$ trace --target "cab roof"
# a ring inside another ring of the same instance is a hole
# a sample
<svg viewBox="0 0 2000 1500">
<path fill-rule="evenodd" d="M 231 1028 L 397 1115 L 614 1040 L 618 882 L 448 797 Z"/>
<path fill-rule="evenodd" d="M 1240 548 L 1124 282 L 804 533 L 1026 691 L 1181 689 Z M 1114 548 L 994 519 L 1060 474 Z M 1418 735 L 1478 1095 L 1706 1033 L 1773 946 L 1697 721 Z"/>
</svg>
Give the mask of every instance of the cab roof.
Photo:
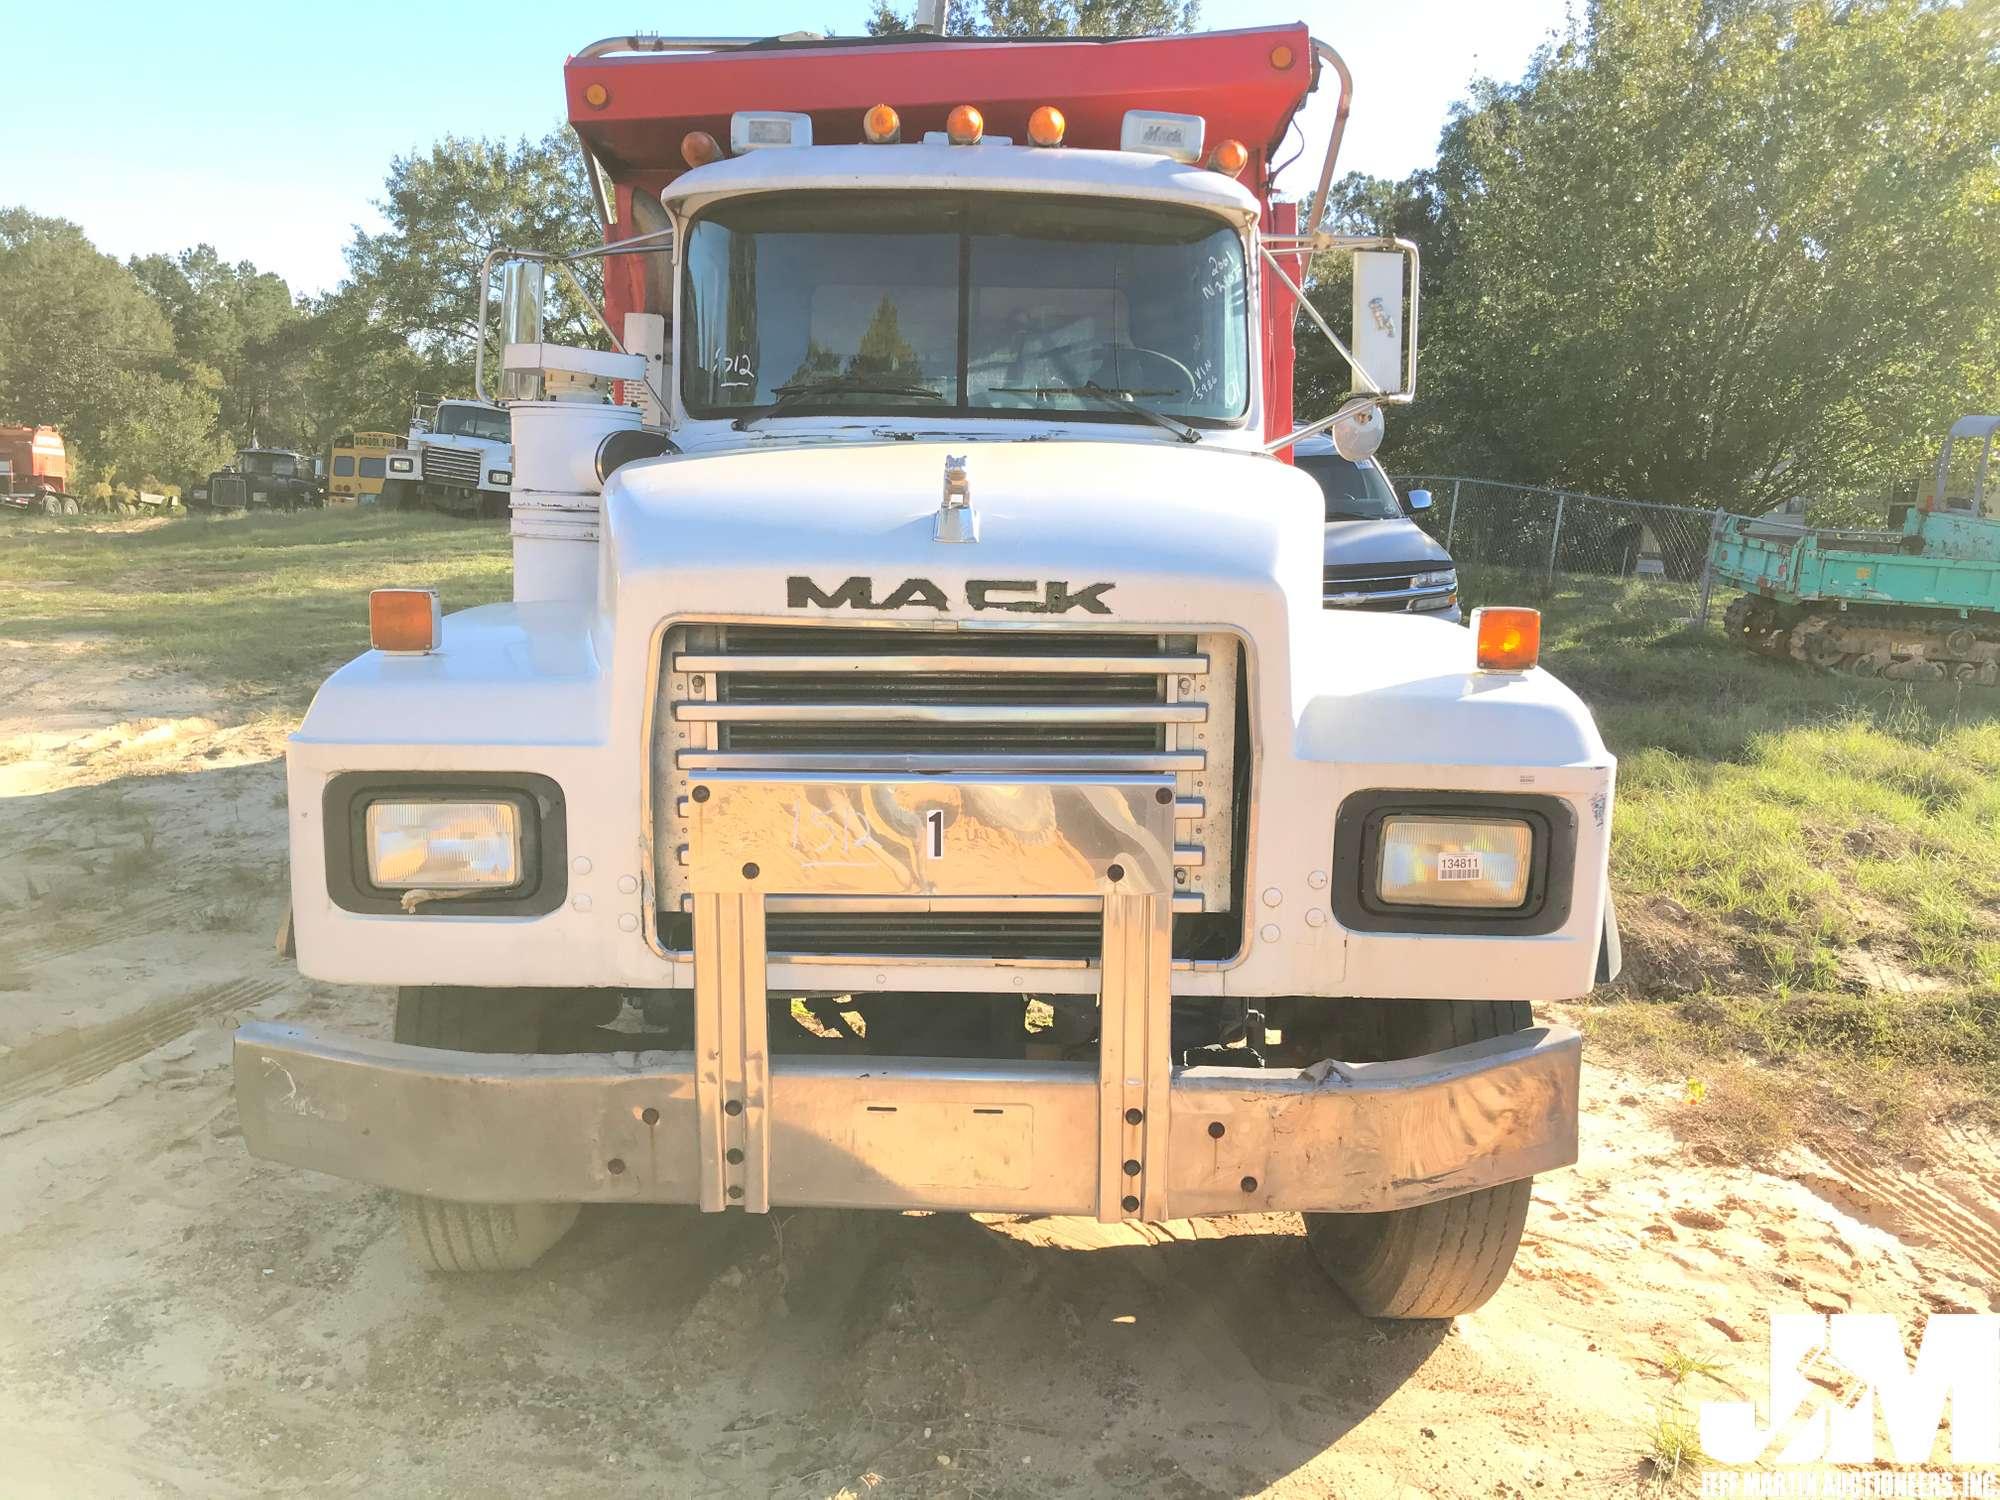
<svg viewBox="0 0 2000 1500">
<path fill-rule="evenodd" d="M 1238 182 L 1222 173 L 1140 153 L 1093 150 L 1054 150 L 1002 145 L 905 144 L 761 149 L 696 168 L 681 175 L 663 194 L 666 208 L 684 214 L 715 198 L 757 191 L 829 189 L 923 190 L 927 188 L 1050 194 L 1084 194 L 1183 204 L 1216 213 L 1243 227 L 1255 222 L 1260 211 L 1256 198 Z"/>
</svg>

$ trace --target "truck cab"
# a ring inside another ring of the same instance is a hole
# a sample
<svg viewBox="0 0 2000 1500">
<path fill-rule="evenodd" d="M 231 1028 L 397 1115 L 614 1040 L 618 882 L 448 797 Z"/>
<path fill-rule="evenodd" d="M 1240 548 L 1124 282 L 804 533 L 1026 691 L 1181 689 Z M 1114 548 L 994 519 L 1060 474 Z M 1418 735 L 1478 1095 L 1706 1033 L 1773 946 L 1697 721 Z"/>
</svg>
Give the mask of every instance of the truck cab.
<svg viewBox="0 0 2000 1500">
<path fill-rule="evenodd" d="M 440 1270 L 526 1266 L 591 1202 L 684 1202 L 718 1213 L 797 1205 L 1092 1215 L 1105 1221 L 1299 1209 L 1320 1263 L 1373 1315 L 1443 1317 L 1479 1306 L 1507 1274 L 1534 1175 L 1574 1161 L 1580 1038 L 1530 1008 L 1583 994 L 1616 956 L 1604 881 L 1614 765 L 1581 702 L 1536 665 L 1533 611 L 1487 611 L 1471 630 L 1322 607 L 1325 494 L 1288 456 L 1319 431 L 1364 458 L 1413 369 L 1403 288 L 1357 270 L 1356 396 L 1301 427 L 1290 410 L 1292 300 L 1308 252 L 1345 247 L 1406 267 L 1404 248 L 1295 232 L 1273 201 L 1271 166 L 1308 91 L 1350 82 L 1333 49 L 1292 27 L 1127 42 L 966 43 L 931 37 L 722 45 L 613 38 L 571 58 L 568 96 L 605 208 L 607 353 L 541 343 L 532 256 L 509 265 L 502 317 L 514 454 L 515 602 L 452 613 L 422 589 L 371 597 L 372 649 L 326 682 L 288 750 L 294 945 L 315 979 L 398 989 L 393 1042 L 255 1022 L 238 1032 L 235 1067 L 246 1142 L 258 1155 L 395 1189 L 416 1257 Z"/>
<path fill-rule="evenodd" d="M 1331 438 L 1304 439 L 1296 448 L 1294 462 L 1317 481 L 1325 498 L 1323 601 L 1327 608 L 1353 608 L 1382 612 L 1424 614 L 1456 624 L 1462 622 L 1456 569 L 1449 553 L 1413 520 L 1377 458 L 1348 459 L 1339 454 Z M 1409 493 L 1411 511 L 1430 509 L 1430 492 L 1419 489 Z"/>
<path fill-rule="evenodd" d="M 290 512 L 323 504 L 323 498 L 314 474 L 314 461 L 306 455 L 292 450 L 256 447 L 239 448 L 233 464 L 210 475 L 205 485 L 195 490 L 190 508 L 217 511 L 280 510 Z"/>
<path fill-rule="evenodd" d="M 504 404 L 482 400 L 447 399 L 417 402 L 401 451 L 385 454 L 386 479 L 381 490 L 382 502 L 394 509 L 428 506 L 444 511 L 492 519 L 506 516 L 513 471 L 510 416 Z"/>
</svg>

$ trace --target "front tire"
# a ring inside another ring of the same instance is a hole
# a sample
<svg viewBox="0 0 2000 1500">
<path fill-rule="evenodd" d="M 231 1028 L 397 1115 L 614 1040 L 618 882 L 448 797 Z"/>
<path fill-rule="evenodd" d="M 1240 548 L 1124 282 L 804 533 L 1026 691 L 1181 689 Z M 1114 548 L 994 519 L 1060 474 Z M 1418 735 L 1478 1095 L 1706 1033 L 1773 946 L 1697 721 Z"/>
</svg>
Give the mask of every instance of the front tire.
<svg viewBox="0 0 2000 1500">
<path fill-rule="evenodd" d="M 573 1203 L 488 1204 L 459 1202 L 414 1194 L 398 1194 L 400 1215 L 410 1252 L 428 1270 L 447 1273 L 523 1270 L 533 1265 L 576 1221 L 579 1206 Z M 395 1041 L 421 1046 L 479 1052 L 531 1052 L 538 1048 L 548 1009 L 546 997 L 535 991 L 418 987 L 399 990 L 394 1031 Z"/>
<path fill-rule="evenodd" d="M 1316 1259 L 1364 1315 L 1387 1319 L 1444 1319 L 1475 1311 L 1496 1292 L 1508 1274 L 1519 1243 L 1531 1195 L 1532 1179 L 1525 1179 L 1411 1208 L 1375 1213 L 1305 1215 L 1307 1241 Z M 1521 1002 L 1398 1001 L 1389 1019 L 1389 1057 L 1409 1057 L 1524 1030 L 1533 1024 L 1530 1006 Z"/>
</svg>

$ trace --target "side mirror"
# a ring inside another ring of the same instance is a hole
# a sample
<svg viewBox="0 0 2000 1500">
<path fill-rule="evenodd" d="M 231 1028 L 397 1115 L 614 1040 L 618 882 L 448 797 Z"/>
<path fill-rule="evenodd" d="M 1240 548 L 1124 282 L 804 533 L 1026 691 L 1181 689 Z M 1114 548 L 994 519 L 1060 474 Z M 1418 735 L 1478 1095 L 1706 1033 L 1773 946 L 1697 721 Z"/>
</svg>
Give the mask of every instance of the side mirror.
<svg viewBox="0 0 2000 1500">
<path fill-rule="evenodd" d="M 1433 503 L 1432 493 L 1427 489 L 1418 488 L 1408 492 L 1407 500 L 1409 508 L 1413 511 L 1422 511 L 1430 509 Z"/>
<path fill-rule="evenodd" d="M 1353 394 L 1368 393 L 1369 387 L 1362 378 L 1363 371 L 1382 393 L 1400 394 L 1404 389 L 1406 255 L 1395 249 L 1364 249 L 1354 252 L 1352 270 L 1352 351 L 1356 368 L 1352 385 Z"/>
</svg>

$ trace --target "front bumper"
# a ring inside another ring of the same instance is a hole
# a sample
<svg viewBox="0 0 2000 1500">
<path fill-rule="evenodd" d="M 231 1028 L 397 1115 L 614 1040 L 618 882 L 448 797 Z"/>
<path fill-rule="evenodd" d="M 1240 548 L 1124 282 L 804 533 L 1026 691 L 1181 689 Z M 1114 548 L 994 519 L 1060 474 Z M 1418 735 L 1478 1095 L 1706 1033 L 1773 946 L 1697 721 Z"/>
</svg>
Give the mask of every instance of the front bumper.
<svg viewBox="0 0 2000 1500">
<path fill-rule="evenodd" d="M 1575 1161 L 1580 1041 L 1574 1031 L 1543 1027 L 1393 1063 L 1323 1062 L 1297 1073 L 1173 1066 L 1171 927 L 1178 804 L 1171 774 L 985 776 L 702 771 L 688 795 L 686 876 L 692 893 L 693 1049 L 594 1055 L 487 1055 L 336 1037 L 263 1023 L 239 1031 L 235 1059 L 239 1112 L 249 1149 L 263 1157 L 433 1197 L 472 1202 L 652 1201 L 763 1211 L 775 1204 L 1093 1214 L 1105 1222 L 1275 1209 L 1362 1211 L 1408 1207 L 1537 1174 Z M 1008 900 L 1021 895 L 1091 899 L 1101 910 L 1097 1060 L 1081 1063 L 772 1055 L 766 897 L 800 891 L 834 902 L 852 898 Z"/>
<path fill-rule="evenodd" d="M 238 1030 L 234 1058 L 238 1109 L 249 1150 L 260 1157 L 418 1194 L 472 1202 L 702 1202 L 704 1192 L 694 1052 L 636 1052 L 590 1055 L 495 1055 L 436 1050 L 259 1021 Z M 1359 1064 L 1330 1061 L 1296 1073 L 1203 1067 L 1171 1070 L 1165 1132 L 1154 1132 L 1148 1180 L 1164 1187 L 1147 1218 L 1279 1210 L 1350 1212 L 1406 1208 L 1570 1165 L 1576 1160 L 1580 1037 L 1567 1027 L 1540 1027 L 1407 1060 Z M 1099 1069 L 1088 1063 L 999 1063 L 934 1059 L 776 1057 L 769 1070 L 762 1137 L 768 1164 L 766 1205 L 1049 1213 L 1138 1218 L 1123 1160 L 1104 1186 Z"/>
</svg>

